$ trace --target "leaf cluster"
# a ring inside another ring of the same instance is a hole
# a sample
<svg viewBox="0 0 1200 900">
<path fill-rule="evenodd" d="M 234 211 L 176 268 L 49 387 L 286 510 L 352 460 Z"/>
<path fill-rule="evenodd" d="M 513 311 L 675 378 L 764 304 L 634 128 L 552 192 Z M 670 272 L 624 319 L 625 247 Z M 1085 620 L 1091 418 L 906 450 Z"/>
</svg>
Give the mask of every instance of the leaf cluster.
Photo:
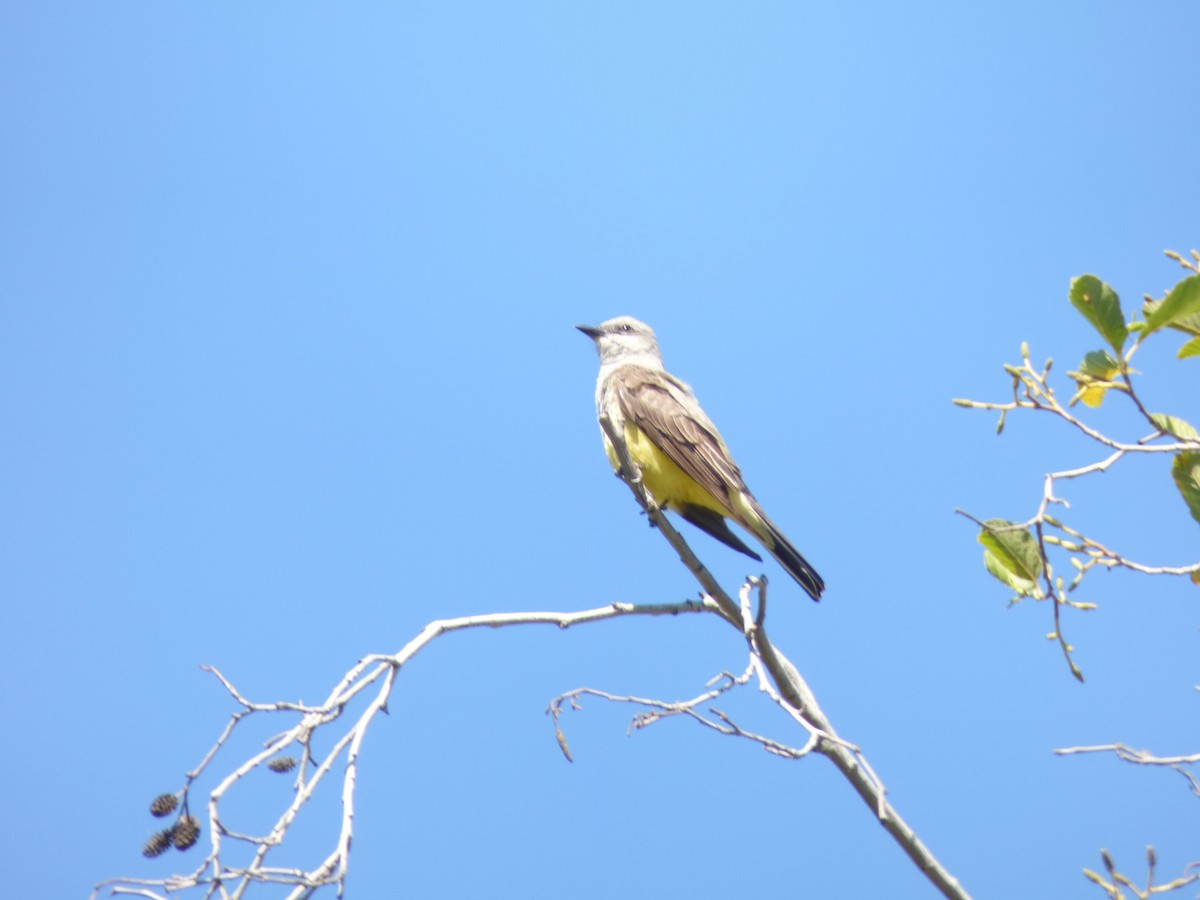
<svg viewBox="0 0 1200 900">
<path fill-rule="evenodd" d="M 1200 586 L 1200 564 L 1175 568 L 1146 566 L 1132 561 L 1049 515 L 1050 504 L 1069 505 L 1054 494 L 1055 479 L 1068 479 L 1105 471 L 1129 453 L 1164 452 L 1172 455 L 1171 476 L 1177 492 L 1193 519 L 1200 524 L 1200 432 L 1179 415 L 1148 411 L 1135 387 L 1131 362 L 1136 351 L 1150 336 L 1172 330 L 1188 335 L 1176 355 L 1182 361 L 1200 356 L 1200 254 L 1193 250 L 1191 260 L 1173 252 L 1167 254 L 1191 272 L 1161 298 L 1144 297 L 1139 317 L 1128 318 L 1115 289 L 1095 275 L 1085 274 L 1072 279 L 1067 296 L 1073 308 L 1095 329 L 1106 345 L 1087 353 L 1078 368 L 1068 373 L 1077 388 L 1065 405 L 1060 403 L 1049 381 L 1050 361 L 1039 370 L 1030 363 L 1028 345 L 1021 345 L 1022 364 L 1004 366 L 1012 378 L 1013 400 L 1005 404 L 955 400 L 959 405 L 1000 411 L 997 433 L 1002 431 L 1007 413 L 1021 408 L 1049 412 L 1088 435 L 1111 453 L 1106 459 L 1077 469 L 1047 475 L 1042 502 L 1034 518 L 1020 524 L 996 517 L 979 522 L 985 569 L 1014 592 L 1014 598 L 1053 599 L 1055 628 L 1048 636 L 1059 641 L 1074 676 L 1083 680 L 1060 629 L 1060 606 L 1091 610 L 1095 605 L 1067 598 L 1093 567 L 1124 567 L 1150 574 L 1186 574 Z M 1116 391 L 1132 403 L 1151 432 L 1135 442 L 1121 442 L 1095 430 L 1070 410 L 1078 402 L 1089 408 L 1099 407 L 1111 391 Z M 1056 546 L 1067 552 L 1076 573 L 1068 585 L 1054 573 L 1047 547 Z"/>
</svg>

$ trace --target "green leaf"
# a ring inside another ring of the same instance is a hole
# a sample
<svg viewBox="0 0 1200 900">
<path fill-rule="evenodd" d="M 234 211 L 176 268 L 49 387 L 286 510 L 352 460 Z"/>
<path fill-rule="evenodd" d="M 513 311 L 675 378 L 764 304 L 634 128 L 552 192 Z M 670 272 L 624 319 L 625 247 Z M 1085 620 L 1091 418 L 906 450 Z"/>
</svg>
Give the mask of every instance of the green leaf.
<svg viewBox="0 0 1200 900">
<path fill-rule="evenodd" d="M 1180 347 L 1177 353 L 1178 359 L 1183 359 L 1191 357 L 1200 356 L 1200 336 L 1192 338 Z"/>
<path fill-rule="evenodd" d="M 1100 406 L 1108 389 L 1108 385 L 1119 372 L 1119 365 L 1106 350 L 1098 350 L 1087 353 L 1078 371 L 1068 373 L 1076 382 L 1080 390 L 1079 397 L 1086 406 L 1093 408 Z"/>
<path fill-rule="evenodd" d="M 1119 355 L 1128 336 L 1128 332 L 1117 294 L 1113 289 L 1094 275 L 1086 274 L 1072 279 L 1069 294 L 1070 302 L 1096 329 Z"/>
<path fill-rule="evenodd" d="M 1145 304 L 1153 307 L 1146 317 L 1146 329 L 1142 337 L 1165 326 L 1174 326 L 1190 332 L 1193 324 L 1192 316 L 1200 313 L 1200 275 L 1194 275 L 1179 282 L 1160 303 Z"/>
<path fill-rule="evenodd" d="M 1191 336 L 1189 340 L 1182 345 L 1177 352 L 1177 358 L 1184 359 L 1200 355 L 1200 311 L 1189 314 L 1177 316 L 1171 321 L 1165 323 L 1166 327 L 1182 332 Z M 1156 320 L 1161 315 L 1158 311 L 1166 301 L 1146 299 L 1142 309 L 1143 314 L 1148 321 L 1152 318 Z M 1138 322 L 1130 324 L 1131 331 L 1137 325 L 1137 330 L 1148 332 L 1146 322 Z"/>
<path fill-rule="evenodd" d="M 1200 435 L 1193 426 L 1179 418 L 1160 413 L 1156 413 L 1149 416 L 1155 425 L 1164 432 L 1185 441 L 1200 440 Z"/>
<path fill-rule="evenodd" d="M 985 548 L 984 560 L 985 566 L 992 575 L 1023 596 L 1042 597 L 1036 581 L 1044 568 L 1036 541 L 1027 529 L 998 532 L 992 529 L 1009 527 L 1015 523 L 999 519 L 989 519 L 977 539 Z"/>
<path fill-rule="evenodd" d="M 1001 582 L 1021 596 L 1032 596 L 1040 600 L 1040 592 L 1035 583 L 1020 577 L 1007 568 L 999 558 L 989 550 L 984 551 L 984 562 L 986 570 Z"/>
<path fill-rule="evenodd" d="M 1200 336 L 1200 313 L 1180 317 L 1173 322 L 1167 323 L 1167 327 L 1195 336 Z M 1155 300 L 1147 298 L 1143 303 L 1142 311 L 1145 318 L 1149 319 L 1162 304 L 1165 300 Z M 1131 331 L 1136 330 L 1143 330 L 1147 327 L 1145 322 L 1134 322 L 1129 325 Z"/>
<path fill-rule="evenodd" d="M 1200 524 L 1200 453 L 1190 451 L 1186 451 L 1176 455 L 1172 467 L 1172 477 L 1193 518 Z"/>
<path fill-rule="evenodd" d="M 1080 367 L 1081 373 L 1100 380 L 1109 381 L 1119 372 L 1119 364 L 1105 350 L 1098 350 L 1087 353 Z"/>
</svg>

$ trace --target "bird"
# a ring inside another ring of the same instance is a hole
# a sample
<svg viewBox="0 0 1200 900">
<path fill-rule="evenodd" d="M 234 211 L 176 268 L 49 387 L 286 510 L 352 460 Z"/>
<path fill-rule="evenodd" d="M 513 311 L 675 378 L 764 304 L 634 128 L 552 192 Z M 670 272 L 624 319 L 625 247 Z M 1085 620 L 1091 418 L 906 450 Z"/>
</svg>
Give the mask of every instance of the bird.
<svg viewBox="0 0 1200 900">
<path fill-rule="evenodd" d="M 607 457 L 614 470 L 620 472 L 620 457 L 603 422 L 607 418 L 614 438 L 623 442 L 629 458 L 638 467 L 644 488 L 659 508 L 669 509 L 729 547 L 761 562 L 763 558 L 744 543 L 726 522 L 731 519 L 764 547 L 815 602 L 819 600 L 825 588 L 824 580 L 767 515 L 751 492 L 717 429 L 701 407 L 689 385 L 665 370 L 655 333 L 647 324 L 629 316 L 619 316 L 595 325 L 574 326 L 594 341 L 601 364 L 594 397 Z"/>
</svg>

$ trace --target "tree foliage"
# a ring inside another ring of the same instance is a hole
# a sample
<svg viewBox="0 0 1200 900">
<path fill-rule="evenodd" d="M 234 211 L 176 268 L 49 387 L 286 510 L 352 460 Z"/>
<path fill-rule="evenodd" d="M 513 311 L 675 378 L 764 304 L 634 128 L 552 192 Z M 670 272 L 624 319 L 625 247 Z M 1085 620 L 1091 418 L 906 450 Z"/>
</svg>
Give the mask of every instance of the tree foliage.
<svg viewBox="0 0 1200 900">
<path fill-rule="evenodd" d="M 1077 599 L 1076 593 L 1091 570 L 1121 568 L 1149 575 L 1185 576 L 1200 587 L 1200 562 L 1179 566 L 1153 565 L 1135 561 L 1066 522 L 1067 501 L 1058 495 L 1058 483 L 1101 473 L 1138 454 L 1163 454 L 1169 457 L 1173 489 L 1196 523 L 1200 525 L 1200 432 L 1177 412 L 1151 412 L 1143 399 L 1131 360 L 1146 341 L 1169 330 L 1188 336 L 1175 355 L 1182 362 L 1200 356 L 1200 253 L 1192 251 L 1190 259 L 1173 252 L 1166 253 L 1190 272 L 1161 298 L 1144 297 L 1140 318 L 1127 318 L 1116 290 L 1092 273 L 1072 278 L 1067 299 L 1107 345 L 1088 352 L 1076 369 L 1067 373 L 1075 388 L 1064 405 L 1050 382 L 1051 360 L 1038 369 L 1031 364 L 1028 345 L 1021 345 L 1021 364 L 1004 366 L 1012 381 L 1012 401 L 1000 403 L 957 399 L 956 405 L 999 411 L 998 433 L 1003 431 L 1007 414 L 1020 409 L 1046 413 L 1088 436 L 1105 454 L 1101 460 L 1045 475 L 1041 498 L 1034 516 L 1021 523 L 993 517 L 983 521 L 964 513 L 981 527 L 977 540 L 984 546 L 984 567 L 1014 593 L 1013 603 L 1025 597 L 1050 602 L 1055 625 L 1049 636 L 1058 642 L 1072 674 L 1082 682 L 1083 675 L 1063 634 L 1062 610 L 1094 610 L 1095 604 Z M 1118 870 L 1109 852 L 1100 850 L 1104 873 L 1084 868 L 1083 875 L 1114 900 L 1123 900 L 1127 891 L 1140 899 L 1178 889 L 1200 879 L 1200 863 L 1191 863 L 1180 877 L 1157 884 L 1154 848 L 1147 847 L 1146 879 L 1137 881 Z M 1105 752 L 1137 765 L 1168 767 L 1182 774 L 1195 794 L 1200 798 L 1200 782 L 1190 769 L 1200 763 L 1200 754 L 1166 757 L 1116 743 L 1099 746 L 1062 748 L 1059 755 Z M 1089 410 L 1099 408 L 1113 391 L 1133 406 L 1145 432 L 1133 439 L 1110 437 L 1073 410 L 1080 403 Z M 1068 582 L 1056 569 L 1065 563 L 1074 573 Z"/>
<path fill-rule="evenodd" d="M 1068 502 L 1057 494 L 1058 483 L 1107 471 L 1127 457 L 1143 454 L 1164 454 L 1172 457 L 1171 474 L 1176 491 L 1193 518 L 1200 524 L 1200 432 L 1176 412 L 1151 412 L 1143 402 L 1132 365 L 1135 354 L 1149 337 L 1170 328 L 1190 337 L 1176 352 L 1181 361 L 1200 354 L 1200 255 L 1194 251 L 1191 261 L 1174 252 L 1168 254 L 1191 272 L 1160 299 L 1145 297 L 1140 318 L 1127 320 L 1117 291 L 1098 277 L 1087 273 L 1071 280 L 1068 296 L 1071 304 L 1108 345 L 1086 353 L 1078 368 L 1067 373 L 1075 388 L 1064 405 L 1050 381 L 1051 360 L 1038 369 L 1031 364 L 1028 344 L 1021 345 L 1021 364 L 1004 366 L 1012 381 L 1012 400 L 1003 403 L 956 399 L 959 406 L 1000 411 L 997 430 L 1002 433 L 1007 415 L 1016 409 L 1049 413 L 1092 439 L 1106 454 L 1101 460 L 1045 475 L 1041 500 L 1033 517 L 1018 523 L 999 518 L 973 519 L 982 527 L 977 539 L 985 546 L 984 563 L 987 570 L 1015 593 L 1014 599 L 1051 600 L 1055 625 L 1049 636 L 1058 641 L 1073 676 L 1084 679 L 1072 656 L 1072 648 L 1063 635 L 1061 609 L 1092 610 L 1095 605 L 1074 597 L 1087 574 L 1095 568 L 1124 568 L 1145 574 L 1187 576 L 1200 586 L 1200 562 L 1175 567 L 1137 562 L 1068 524 L 1058 511 L 1068 509 Z M 1146 428 L 1137 438 L 1115 438 L 1099 431 L 1073 410 L 1078 403 L 1095 410 L 1114 390 L 1133 405 Z M 1068 582 L 1059 571 L 1064 564 L 1074 571 Z"/>
</svg>

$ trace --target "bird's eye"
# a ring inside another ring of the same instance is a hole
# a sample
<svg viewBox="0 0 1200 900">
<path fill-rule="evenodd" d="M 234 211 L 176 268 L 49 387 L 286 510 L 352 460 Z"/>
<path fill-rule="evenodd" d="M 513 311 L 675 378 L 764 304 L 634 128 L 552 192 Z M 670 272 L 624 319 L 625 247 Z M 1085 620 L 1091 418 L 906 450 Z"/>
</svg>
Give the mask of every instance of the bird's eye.
<svg viewBox="0 0 1200 900">
<path fill-rule="evenodd" d="M 630 333 L 633 331 L 633 327 L 629 323 L 624 323 L 620 326 L 620 330 L 624 333 Z"/>
</svg>

